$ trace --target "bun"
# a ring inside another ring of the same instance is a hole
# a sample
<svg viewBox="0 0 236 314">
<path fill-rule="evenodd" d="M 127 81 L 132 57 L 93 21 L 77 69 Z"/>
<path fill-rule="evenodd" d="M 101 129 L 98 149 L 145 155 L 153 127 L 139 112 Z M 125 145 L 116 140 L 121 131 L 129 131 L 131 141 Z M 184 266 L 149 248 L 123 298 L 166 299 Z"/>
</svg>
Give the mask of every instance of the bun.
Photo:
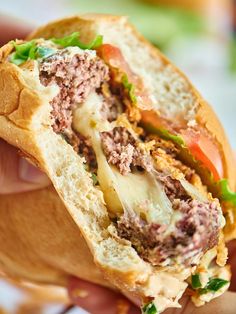
<svg viewBox="0 0 236 314">
<path fill-rule="evenodd" d="M 50 102 L 57 93 L 57 89 L 53 86 L 43 87 L 40 83 L 33 61 L 31 71 L 25 71 L 11 63 L 7 63 L 7 56 L 12 48 L 12 44 L 7 44 L 0 52 L 2 59 L 0 66 L 0 136 L 9 143 L 17 147 L 48 175 L 67 210 L 57 198 L 52 187 L 41 191 L 28 193 L 26 199 L 29 205 L 24 211 L 32 209 L 35 214 L 22 216 L 20 210 L 24 195 L 19 195 L 13 213 L 8 213 L 9 200 L 7 196 L 1 197 L 1 210 L 10 224 L 14 221 L 15 229 L 6 230 L 6 226 L 1 226 L 0 233 L 9 232 L 9 251 L 7 242 L 4 250 L 0 257 L 0 262 L 6 272 L 32 280 L 54 283 L 65 284 L 68 275 L 74 275 L 95 282 L 116 287 L 123 291 L 129 291 L 142 298 L 154 298 L 165 307 L 176 306 L 187 285 L 184 281 L 191 275 L 191 269 L 187 268 L 178 272 L 172 269 L 155 268 L 140 258 L 129 242 L 118 237 L 110 222 L 101 191 L 94 186 L 89 173 L 85 170 L 82 158 L 59 136 L 50 127 Z M 106 15 L 86 15 L 69 18 L 54 22 L 40 28 L 30 35 L 28 39 L 60 37 L 76 31 L 80 32 L 82 41 L 89 41 L 97 34 L 102 34 L 105 42 L 119 46 L 132 70 L 141 77 L 150 91 L 157 99 L 156 110 L 171 118 L 184 116 L 189 122 L 193 119 L 203 126 L 208 133 L 213 136 L 221 148 L 226 172 L 232 188 L 235 184 L 235 178 L 232 171 L 233 163 L 232 153 L 221 125 L 212 110 L 181 72 L 175 67 L 155 48 L 150 44 L 129 25 L 126 18 Z M 40 207 L 34 208 L 33 202 L 47 194 L 50 200 L 47 207 L 43 208 L 43 200 L 39 201 Z M 13 239 L 17 239 L 22 246 L 22 254 L 15 258 L 17 247 Z M 31 269 L 32 273 L 27 275 L 25 268 Z M 39 255 L 39 264 L 34 266 Z M 92 256 L 96 265 L 98 269 L 93 266 Z M 103 276 L 108 280 L 103 283 Z M 85 254 L 85 260 L 80 259 Z M 168 284 L 169 289 L 163 289 Z"/>
<path fill-rule="evenodd" d="M 45 283 L 67 286 L 68 276 L 73 275 L 92 282 L 107 286 L 111 286 L 103 277 L 101 273 L 95 265 L 91 254 L 77 226 L 69 214 L 54 188 L 51 186 L 41 190 L 10 195 L 0 195 L 0 213 L 1 217 L 0 224 L 0 266 L 1 270 L 13 278 L 24 279 L 32 282 Z"/>
</svg>

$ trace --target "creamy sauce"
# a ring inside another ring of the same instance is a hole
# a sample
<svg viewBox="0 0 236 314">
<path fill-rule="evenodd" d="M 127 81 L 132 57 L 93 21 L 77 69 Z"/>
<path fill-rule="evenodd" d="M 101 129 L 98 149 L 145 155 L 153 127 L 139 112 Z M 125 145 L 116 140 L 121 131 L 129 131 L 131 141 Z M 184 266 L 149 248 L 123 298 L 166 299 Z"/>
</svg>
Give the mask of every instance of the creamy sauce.
<svg viewBox="0 0 236 314">
<path fill-rule="evenodd" d="M 178 272 L 176 271 L 171 272 L 166 269 L 163 269 L 159 271 L 154 273 L 149 279 L 148 286 L 145 291 L 147 296 L 150 295 L 155 295 L 154 303 L 159 313 L 170 307 L 180 307 L 178 302 L 188 285 L 184 280 L 191 275 L 191 271 L 190 267 Z"/>
</svg>

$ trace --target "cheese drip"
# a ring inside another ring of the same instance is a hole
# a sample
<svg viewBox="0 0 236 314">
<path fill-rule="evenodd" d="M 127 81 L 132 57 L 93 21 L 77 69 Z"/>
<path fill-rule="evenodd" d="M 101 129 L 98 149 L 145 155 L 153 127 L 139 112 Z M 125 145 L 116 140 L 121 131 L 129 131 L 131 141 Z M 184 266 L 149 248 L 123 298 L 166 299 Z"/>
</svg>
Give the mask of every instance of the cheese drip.
<svg viewBox="0 0 236 314">
<path fill-rule="evenodd" d="M 104 194 L 104 198 L 110 212 L 116 216 L 120 216 L 126 210 L 132 212 L 133 211 L 139 215 L 145 216 L 146 220 L 150 223 L 155 223 L 168 224 L 170 223 L 173 212 L 171 204 L 165 193 L 162 185 L 156 179 L 153 173 L 145 172 L 140 172 L 130 173 L 124 176 L 120 174 L 118 170 L 113 166 L 109 165 L 103 152 L 101 144 L 100 132 L 112 130 L 116 125 L 116 122 L 110 123 L 101 116 L 100 111 L 102 103 L 102 97 L 93 92 L 87 99 L 73 114 L 73 127 L 84 136 L 89 137 L 96 155 L 98 167 L 98 171 L 97 175 L 100 186 Z"/>
</svg>

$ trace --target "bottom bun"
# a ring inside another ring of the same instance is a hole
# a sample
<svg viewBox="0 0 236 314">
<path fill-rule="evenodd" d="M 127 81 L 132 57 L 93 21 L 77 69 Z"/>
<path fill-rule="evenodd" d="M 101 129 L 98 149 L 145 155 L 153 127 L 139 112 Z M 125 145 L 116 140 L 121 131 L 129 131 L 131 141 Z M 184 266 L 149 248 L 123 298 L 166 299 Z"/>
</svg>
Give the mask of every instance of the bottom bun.
<svg viewBox="0 0 236 314">
<path fill-rule="evenodd" d="M 0 269 L 10 277 L 22 279 L 40 283 L 47 283 L 61 285 L 67 285 L 67 280 L 70 275 L 76 276 L 82 279 L 105 286 L 111 286 L 103 277 L 101 273 L 95 265 L 91 254 L 78 228 L 61 201 L 53 186 L 36 191 L 11 195 L 1 195 L 0 198 L 0 245 L 1 249 L 0 254 Z"/>
</svg>

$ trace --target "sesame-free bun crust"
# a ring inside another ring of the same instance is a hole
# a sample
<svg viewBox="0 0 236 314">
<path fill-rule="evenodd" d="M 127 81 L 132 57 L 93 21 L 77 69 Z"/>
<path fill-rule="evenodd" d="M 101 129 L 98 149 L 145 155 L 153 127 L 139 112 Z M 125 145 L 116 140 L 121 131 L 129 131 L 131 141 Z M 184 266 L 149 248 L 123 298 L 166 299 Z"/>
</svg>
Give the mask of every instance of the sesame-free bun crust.
<svg viewBox="0 0 236 314">
<path fill-rule="evenodd" d="M 36 165 L 49 176 L 54 186 L 44 190 L 20 194 L 12 198 L 8 196 L 0 196 L 0 210 L 1 214 L 0 231 L 1 248 L 0 253 L 0 267 L 10 275 L 40 282 L 66 284 L 69 274 L 95 282 L 116 287 L 122 291 L 131 292 L 143 298 L 150 297 L 159 297 L 159 301 L 166 306 L 175 306 L 187 286 L 184 281 L 191 273 L 190 268 L 179 272 L 171 271 L 167 274 L 165 270 L 153 268 L 150 264 L 143 261 L 127 241 L 119 239 L 112 228 L 104 201 L 102 192 L 94 186 L 91 177 L 84 168 L 83 161 L 61 137 L 52 131 L 50 117 L 50 102 L 59 90 L 54 86 L 43 87 L 40 83 L 35 63 L 31 62 L 29 66 L 33 71 L 26 71 L 6 61 L 13 44 L 8 44 L 0 50 L 1 61 L 0 66 L 0 136 L 9 143 L 17 147 Z M 43 37 L 41 38 L 61 37 L 75 31 L 80 31 L 82 41 L 89 41 L 97 34 L 102 34 L 105 42 L 119 46 L 134 72 L 142 78 L 152 94 L 158 97 L 156 110 L 166 115 L 184 115 L 190 119 L 197 119 L 222 147 L 222 157 L 232 188 L 235 184 L 235 178 L 230 171 L 233 166 L 232 152 L 221 126 L 212 110 L 202 99 L 182 73 L 178 70 L 155 48 L 151 45 L 129 25 L 126 18 L 106 15 L 87 15 L 69 18 L 54 22 L 40 28 L 30 35 L 29 39 Z M 168 283 L 169 289 L 161 289 L 161 282 Z M 4 221 L 8 221 L 9 229 Z"/>
<path fill-rule="evenodd" d="M 75 16 L 56 21 L 39 28 L 28 37 L 29 39 L 42 37 L 48 39 L 54 37 L 59 37 L 67 35 L 75 31 L 79 31 L 82 40 L 87 41 L 91 40 L 98 33 L 104 35 L 104 42 L 110 43 L 118 46 L 123 52 L 126 59 L 136 74 L 137 72 L 144 80 L 147 76 L 148 65 L 144 61 L 148 62 L 157 73 L 151 73 L 148 82 L 153 85 L 157 85 L 153 90 L 157 95 L 158 98 L 162 98 L 157 105 L 157 110 L 166 114 L 165 110 L 173 111 L 171 107 L 175 107 L 173 113 L 186 114 L 189 120 L 194 119 L 205 128 L 205 129 L 217 144 L 221 153 L 225 177 L 229 179 L 229 184 L 232 190 L 236 190 L 236 181 L 235 160 L 228 140 L 224 130 L 217 116 L 212 108 L 202 97 L 183 73 L 175 66 L 156 48 L 149 43 L 144 37 L 139 34 L 133 26 L 128 23 L 126 17 L 118 16 L 91 14 L 81 16 Z M 149 54 L 147 60 L 144 60 L 144 53 Z M 141 60 L 142 69 L 138 68 L 139 64 L 137 63 Z M 162 72 L 162 75 L 158 75 L 157 71 Z M 185 104 L 181 107 L 181 100 Z M 186 103 L 182 99 L 187 99 Z M 143 47 L 142 51 L 139 46 Z M 158 97 L 158 93 L 162 95 Z"/>
<path fill-rule="evenodd" d="M 54 284 L 61 285 L 67 285 L 68 276 L 72 274 L 77 277 L 107 286 L 110 285 L 104 279 L 101 273 L 95 265 L 90 251 L 77 226 L 71 217 L 52 185 L 41 190 L 10 195 L 0 195 L 0 235 L 0 269 L 13 278 L 23 279 L 33 282 Z"/>
</svg>

